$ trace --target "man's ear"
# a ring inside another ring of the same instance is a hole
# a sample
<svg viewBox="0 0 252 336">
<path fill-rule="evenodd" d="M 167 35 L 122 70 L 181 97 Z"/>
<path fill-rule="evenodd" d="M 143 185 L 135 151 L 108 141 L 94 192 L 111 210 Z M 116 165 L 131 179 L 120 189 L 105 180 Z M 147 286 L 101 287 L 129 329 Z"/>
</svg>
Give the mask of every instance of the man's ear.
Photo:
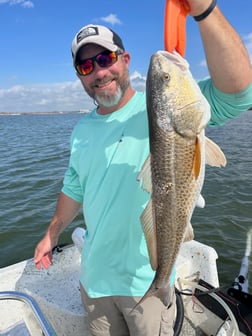
<svg viewBox="0 0 252 336">
<path fill-rule="evenodd" d="M 130 58 L 131 60 L 130 54 L 128 52 L 124 52 L 121 57 L 122 57 L 122 58 L 126 64 L 129 64 L 130 62 Z"/>
</svg>

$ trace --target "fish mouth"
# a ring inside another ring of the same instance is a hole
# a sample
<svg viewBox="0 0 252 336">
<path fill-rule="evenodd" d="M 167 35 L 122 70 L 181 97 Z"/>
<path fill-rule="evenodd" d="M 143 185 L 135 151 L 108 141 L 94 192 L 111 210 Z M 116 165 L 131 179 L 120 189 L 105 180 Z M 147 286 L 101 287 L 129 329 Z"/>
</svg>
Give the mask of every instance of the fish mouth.
<svg viewBox="0 0 252 336">
<path fill-rule="evenodd" d="M 163 57 L 177 66 L 183 71 L 187 71 L 189 68 L 189 64 L 180 54 L 175 51 L 171 52 L 173 53 L 163 50 L 159 50 L 154 56 L 158 57 L 163 58 Z"/>
</svg>

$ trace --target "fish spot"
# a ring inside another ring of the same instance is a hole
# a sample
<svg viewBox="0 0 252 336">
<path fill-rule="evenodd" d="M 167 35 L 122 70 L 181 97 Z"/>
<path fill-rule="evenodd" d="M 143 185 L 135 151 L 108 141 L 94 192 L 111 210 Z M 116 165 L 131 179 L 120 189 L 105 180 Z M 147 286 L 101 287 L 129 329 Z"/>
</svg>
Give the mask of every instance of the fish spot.
<svg viewBox="0 0 252 336">
<path fill-rule="evenodd" d="M 164 185 L 164 189 L 166 194 L 167 194 L 171 191 L 173 184 L 171 183 L 167 183 L 169 184 Z"/>
<path fill-rule="evenodd" d="M 160 194 L 169 194 L 171 192 L 173 185 L 173 183 L 165 183 L 167 184 L 163 184 L 160 186 L 156 185 L 156 191 Z"/>
</svg>

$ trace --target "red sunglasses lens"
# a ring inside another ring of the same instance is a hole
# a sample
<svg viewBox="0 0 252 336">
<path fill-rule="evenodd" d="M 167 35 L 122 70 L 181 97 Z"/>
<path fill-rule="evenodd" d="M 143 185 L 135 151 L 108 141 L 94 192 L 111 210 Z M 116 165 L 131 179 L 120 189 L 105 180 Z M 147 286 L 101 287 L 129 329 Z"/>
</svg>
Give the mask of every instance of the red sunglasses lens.
<svg viewBox="0 0 252 336">
<path fill-rule="evenodd" d="M 96 56 L 96 62 L 102 67 L 107 67 L 114 63 L 116 61 L 117 57 L 116 52 L 112 52 L 106 53 L 105 52 L 100 54 Z"/>
<path fill-rule="evenodd" d="M 117 58 L 118 52 L 113 52 L 106 50 L 101 53 L 91 58 L 84 60 L 79 64 L 76 64 L 76 69 L 79 74 L 84 76 L 89 74 L 93 71 L 94 67 L 94 61 L 96 61 L 99 66 L 102 67 L 107 67 L 113 64 L 117 61 Z"/>
<path fill-rule="evenodd" d="M 79 74 L 84 75 L 86 75 L 93 71 L 94 66 L 93 61 L 92 59 L 88 59 L 84 61 L 80 64 L 76 65 L 76 68 Z"/>
</svg>

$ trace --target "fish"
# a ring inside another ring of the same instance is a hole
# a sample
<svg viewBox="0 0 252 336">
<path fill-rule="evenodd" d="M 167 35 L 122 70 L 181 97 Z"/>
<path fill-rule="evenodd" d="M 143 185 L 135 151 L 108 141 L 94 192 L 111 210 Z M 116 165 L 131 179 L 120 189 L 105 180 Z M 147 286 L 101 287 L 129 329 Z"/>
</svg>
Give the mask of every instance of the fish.
<svg viewBox="0 0 252 336">
<path fill-rule="evenodd" d="M 190 72 L 189 63 L 175 51 L 171 53 L 160 50 L 151 56 L 146 83 L 146 99 L 149 129 L 149 136 L 150 154 L 144 164 L 137 178 L 141 183 L 142 188 L 150 194 L 150 199 L 141 216 L 141 221 L 147 245 L 151 267 L 155 272 L 154 279 L 146 293 L 141 299 L 139 304 L 148 297 L 154 295 L 160 298 L 167 307 L 171 301 L 170 277 L 182 242 L 193 239 L 193 229 L 191 223 L 191 219 L 195 206 L 204 207 L 204 200 L 201 194 L 205 175 L 205 168 L 206 162 L 212 166 L 221 167 L 226 165 L 226 158 L 219 146 L 205 136 L 205 129 L 211 117 L 210 105 L 202 93 L 197 83 Z"/>
</svg>

